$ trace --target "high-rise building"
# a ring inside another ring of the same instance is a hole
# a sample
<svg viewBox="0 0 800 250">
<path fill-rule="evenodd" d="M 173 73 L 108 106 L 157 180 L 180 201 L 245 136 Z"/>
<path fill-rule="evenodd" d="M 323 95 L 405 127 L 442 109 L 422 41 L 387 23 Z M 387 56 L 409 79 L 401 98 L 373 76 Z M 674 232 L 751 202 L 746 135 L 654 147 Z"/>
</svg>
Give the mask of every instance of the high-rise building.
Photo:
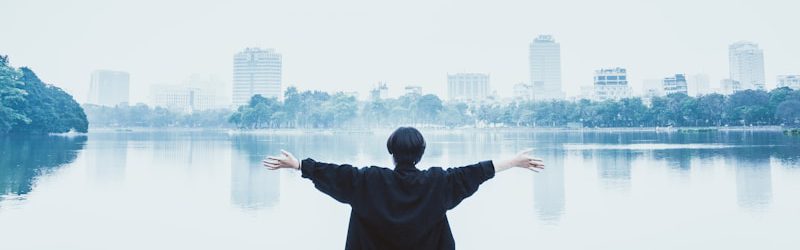
<svg viewBox="0 0 800 250">
<path fill-rule="evenodd" d="M 695 75 L 690 75 L 686 77 L 687 82 L 689 94 L 694 96 L 705 95 L 710 93 L 709 79 L 708 75 L 704 74 L 693 74 Z"/>
<path fill-rule="evenodd" d="M 448 74 L 448 98 L 451 100 L 474 101 L 480 101 L 486 99 L 490 94 L 490 78 L 489 74 L 475 73 L 458 73 L 456 74 Z"/>
<path fill-rule="evenodd" d="M 786 87 L 796 90 L 800 90 L 800 75 L 779 75 L 777 78 L 777 88 Z"/>
<path fill-rule="evenodd" d="M 112 107 L 118 105 L 127 105 L 129 102 L 129 82 L 130 78 L 129 73 L 120 71 L 102 70 L 95 70 L 91 75 L 90 90 L 87 103 L 92 104 Z"/>
<path fill-rule="evenodd" d="M 282 55 L 272 49 L 250 48 L 246 49 L 234 55 L 233 66 L 233 104 L 236 106 L 246 105 L 253 96 L 258 94 L 264 97 L 282 99 Z"/>
<path fill-rule="evenodd" d="M 722 91 L 722 94 L 729 95 L 742 90 L 742 88 L 740 82 L 730 79 L 724 79 L 720 81 L 720 87 Z"/>
<path fill-rule="evenodd" d="M 565 95 L 562 89 L 561 72 L 560 44 L 555 41 L 551 35 L 539 35 L 529 46 L 529 56 L 530 80 L 536 100 L 542 100 L 563 99 Z"/>
<path fill-rule="evenodd" d="M 664 78 L 662 81 L 664 92 L 667 95 L 680 93 L 688 95 L 688 85 L 684 74 L 676 74 L 673 76 Z"/>
<path fill-rule="evenodd" d="M 627 72 L 625 68 L 615 67 L 617 68 L 606 68 L 595 71 L 594 78 L 594 98 L 600 100 L 616 100 L 631 97 L 632 92 L 627 79 Z"/>
<path fill-rule="evenodd" d="M 534 100 L 534 94 L 532 86 L 528 84 L 524 83 L 520 82 L 522 83 L 518 83 L 513 86 L 513 96 L 515 100 L 524 101 L 530 101 Z"/>
<path fill-rule="evenodd" d="M 729 45 L 729 56 L 730 78 L 731 80 L 738 81 L 741 86 L 741 89 L 754 89 L 765 90 L 765 82 L 764 65 L 763 52 L 756 43 L 742 41 Z"/>
</svg>

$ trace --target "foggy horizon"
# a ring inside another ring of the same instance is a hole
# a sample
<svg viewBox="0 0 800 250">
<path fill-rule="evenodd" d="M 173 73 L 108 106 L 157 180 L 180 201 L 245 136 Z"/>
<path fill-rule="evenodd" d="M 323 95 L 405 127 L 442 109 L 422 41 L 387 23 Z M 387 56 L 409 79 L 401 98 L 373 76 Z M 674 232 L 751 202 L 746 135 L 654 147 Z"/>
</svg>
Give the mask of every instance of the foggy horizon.
<svg viewBox="0 0 800 250">
<path fill-rule="evenodd" d="M 12 23 L 5 32 L 10 38 L 0 39 L 0 54 L 8 55 L 13 66 L 30 66 L 44 81 L 65 89 L 81 103 L 87 100 L 91 71 L 102 69 L 130 72 L 130 103 L 148 102 L 149 86 L 157 84 L 180 84 L 193 74 L 212 75 L 224 81 L 225 95 L 230 96 L 233 55 L 248 47 L 272 48 L 283 55 L 283 89 L 293 85 L 302 90 L 357 91 L 363 100 L 376 82 L 388 82 L 391 96 L 400 95 L 405 85 L 420 85 L 424 92 L 446 97 L 447 74 L 470 72 L 490 74 L 492 90 L 502 97 L 511 96 L 513 84 L 529 81 L 528 62 L 528 45 L 539 34 L 550 34 L 561 44 L 562 84 L 567 96 L 578 95 L 580 86 L 591 85 L 594 70 L 610 67 L 627 67 L 631 88 L 638 93 L 644 79 L 659 79 L 679 73 L 708 75 L 711 88 L 717 87 L 720 80 L 728 77 L 728 45 L 738 41 L 753 41 L 763 49 L 767 89 L 775 88 L 776 75 L 800 73 L 800 36 L 791 33 L 796 23 L 794 11 L 800 4 L 775 1 L 718 1 L 698 3 L 687 1 L 659 1 L 653 4 L 630 1 L 535 3 L 452 1 L 401 3 L 375 3 L 370 1 L 265 3 L 253 1 L 229 1 L 217 3 L 196 3 L 187 1 L 163 3 L 153 1 L 118 3 L 99 1 L 82 1 L 75 3 L 48 1 L 13 2 L 4 0 L 0 5 Z"/>
</svg>

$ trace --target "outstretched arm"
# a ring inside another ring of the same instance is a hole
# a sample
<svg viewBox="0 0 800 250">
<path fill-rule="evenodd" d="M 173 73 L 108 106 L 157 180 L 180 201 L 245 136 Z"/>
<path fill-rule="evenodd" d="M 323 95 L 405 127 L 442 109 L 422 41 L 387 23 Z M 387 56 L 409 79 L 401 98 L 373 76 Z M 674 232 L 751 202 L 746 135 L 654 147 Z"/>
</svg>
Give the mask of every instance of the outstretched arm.
<svg viewBox="0 0 800 250">
<path fill-rule="evenodd" d="M 533 149 L 526 149 L 517 154 L 516 156 L 510 159 L 495 161 L 497 160 L 492 160 L 493 166 L 494 164 L 495 173 L 500 172 L 513 167 L 520 167 L 528 169 L 537 172 L 543 170 L 545 166 L 542 160 L 540 159 L 529 156 L 529 154 Z"/>
<path fill-rule="evenodd" d="M 488 179 L 493 178 L 495 173 L 503 171 L 512 167 L 519 167 L 526 168 L 535 172 L 538 172 L 544 169 L 544 165 L 541 160 L 528 156 L 532 150 L 528 149 L 521 152 L 511 159 L 496 161 L 486 161 L 467 166 L 447 169 L 445 172 L 446 188 L 445 195 L 445 208 L 449 210 L 455 207 L 464 199 L 470 196 L 478 190 L 478 186 Z"/>
<path fill-rule="evenodd" d="M 343 203 L 352 204 L 354 193 L 361 184 L 362 180 L 363 172 L 359 169 L 347 164 L 340 165 L 320 162 L 317 162 L 309 158 L 299 162 L 291 153 L 281 150 L 282 156 L 270 156 L 262 162 L 264 166 L 271 170 L 286 168 L 301 170 L 303 177 L 311 180 L 317 189 L 337 200 Z"/>
</svg>

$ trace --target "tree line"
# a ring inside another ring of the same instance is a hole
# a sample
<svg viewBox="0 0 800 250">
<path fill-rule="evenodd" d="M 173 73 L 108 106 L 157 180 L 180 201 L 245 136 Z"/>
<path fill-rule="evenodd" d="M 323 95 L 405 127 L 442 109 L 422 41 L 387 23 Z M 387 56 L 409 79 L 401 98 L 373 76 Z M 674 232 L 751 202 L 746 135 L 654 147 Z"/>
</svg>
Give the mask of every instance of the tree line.
<svg viewBox="0 0 800 250">
<path fill-rule="evenodd" d="M 214 110 L 198 111 L 190 113 L 184 113 L 176 112 L 160 107 L 151 107 L 145 104 L 140 103 L 132 106 L 126 105 L 117 105 L 112 107 L 89 104 L 82 105 L 85 111 L 89 122 L 93 127 L 139 127 L 162 128 L 176 127 L 185 128 L 220 128 L 231 127 L 227 120 L 231 113 L 229 110 Z"/>
<path fill-rule="evenodd" d="M 82 132 L 88 132 L 88 121 L 82 108 L 70 95 L 58 87 L 42 82 L 31 69 L 24 67 L 18 69 L 10 66 L 8 57 L 0 55 L 0 134 L 35 134 L 62 133 L 71 131 Z"/>
<path fill-rule="evenodd" d="M 800 91 L 787 88 L 779 88 L 768 92 L 759 90 L 745 90 L 730 95 L 712 94 L 693 97 L 683 94 L 676 94 L 644 100 L 638 97 L 615 100 L 596 101 L 583 99 L 575 101 L 560 100 L 539 102 L 523 101 L 514 101 L 504 104 L 498 103 L 472 104 L 461 102 L 445 102 L 435 95 L 408 94 L 397 98 L 377 99 L 359 103 L 355 97 L 342 93 L 331 94 L 319 91 L 298 91 L 294 86 L 286 90 L 284 102 L 257 95 L 246 105 L 241 106 L 229 116 L 228 121 L 239 128 L 253 129 L 260 128 L 297 128 L 392 127 L 405 124 L 414 124 L 420 126 L 445 127 L 503 126 L 508 127 L 657 127 L 675 126 L 686 127 L 707 126 L 800 125 Z"/>
</svg>

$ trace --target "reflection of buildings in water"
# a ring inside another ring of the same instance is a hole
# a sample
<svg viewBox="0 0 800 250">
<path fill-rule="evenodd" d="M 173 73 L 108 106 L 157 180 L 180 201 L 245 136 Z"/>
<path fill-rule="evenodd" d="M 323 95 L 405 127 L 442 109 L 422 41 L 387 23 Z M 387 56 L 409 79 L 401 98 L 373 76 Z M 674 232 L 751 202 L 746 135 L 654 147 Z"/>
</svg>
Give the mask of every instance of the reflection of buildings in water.
<svg viewBox="0 0 800 250">
<path fill-rule="evenodd" d="M 607 187 L 614 188 L 628 189 L 630 187 L 631 171 L 633 158 L 635 153 L 629 150 L 598 150 L 594 153 L 597 160 L 597 170 L 600 178 Z"/>
<path fill-rule="evenodd" d="M 736 167 L 736 180 L 737 202 L 740 207 L 757 210 L 766 208 L 770 205 L 772 198 L 771 165 L 770 158 L 766 158 L 752 159 L 734 158 L 732 165 Z"/>
<path fill-rule="evenodd" d="M 259 209 L 276 205 L 279 201 L 280 189 L 280 171 L 270 171 L 261 165 L 262 156 L 258 154 L 258 143 L 254 141 L 250 143 L 245 142 L 235 147 L 240 148 L 244 147 L 244 150 L 237 154 L 231 155 L 231 203 L 245 209 Z"/>
<path fill-rule="evenodd" d="M 564 151 L 561 149 L 546 149 L 544 150 L 537 150 L 533 152 L 534 156 L 542 158 L 545 162 L 546 170 L 539 173 L 534 174 L 534 207 L 539 216 L 540 220 L 550 222 L 558 222 L 565 209 L 565 195 L 564 172 Z"/>
<path fill-rule="evenodd" d="M 692 153 L 690 149 L 680 149 L 676 150 L 666 150 L 664 153 L 668 166 L 672 168 L 687 171 L 691 169 L 691 153 Z"/>
<path fill-rule="evenodd" d="M 90 141 L 89 146 L 89 150 L 87 150 L 87 168 L 89 172 L 90 179 L 96 182 L 103 183 L 118 183 L 124 180 L 128 155 L 128 142 L 127 138 L 120 138 L 112 140 L 106 140 Z"/>
<path fill-rule="evenodd" d="M 62 166 L 71 163 L 76 159 L 78 154 L 84 147 L 87 138 L 84 136 L 70 137 L 54 136 L 26 136 L 22 137 L 10 136 L 0 137 L 0 201 L 7 195 L 15 196 L 18 195 L 25 195 L 33 190 L 35 181 L 39 176 L 48 174 Z"/>
</svg>

